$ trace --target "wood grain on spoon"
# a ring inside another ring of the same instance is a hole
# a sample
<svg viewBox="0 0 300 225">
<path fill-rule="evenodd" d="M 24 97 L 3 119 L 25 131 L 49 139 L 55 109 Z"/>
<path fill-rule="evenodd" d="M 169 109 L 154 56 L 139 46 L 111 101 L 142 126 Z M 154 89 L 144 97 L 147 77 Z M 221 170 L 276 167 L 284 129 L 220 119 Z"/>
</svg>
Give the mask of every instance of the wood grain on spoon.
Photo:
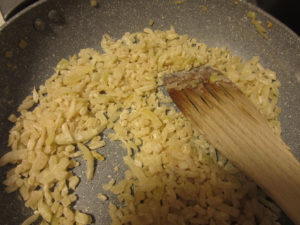
<svg viewBox="0 0 300 225">
<path fill-rule="evenodd" d="M 275 135 L 273 131 L 269 126 L 266 119 L 257 111 L 255 107 L 245 95 L 228 79 L 218 71 L 209 67 L 195 68 L 189 72 L 185 72 L 174 74 L 165 78 L 165 85 L 172 99 L 185 116 L 189 118 L 192 122 L 206 138 L 210 142 L 225 156 L 235 165 L 257 183 L 285 212 L 297 225 L 300 224 L 300 164 L 279 136 Z"/>
</svg>

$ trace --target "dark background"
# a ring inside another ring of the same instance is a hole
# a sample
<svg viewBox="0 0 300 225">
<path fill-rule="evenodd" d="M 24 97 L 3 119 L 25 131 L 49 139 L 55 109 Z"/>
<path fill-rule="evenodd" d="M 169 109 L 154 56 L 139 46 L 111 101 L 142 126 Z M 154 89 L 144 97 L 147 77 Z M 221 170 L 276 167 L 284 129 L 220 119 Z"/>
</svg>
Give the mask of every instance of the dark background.
<svg viewBox="0 0 300 225">
<path fill-rule="evenodd" d="M 300 35 L 300 9 L 299 5 L 300 1 L 298 0 L 256 0 L 258 6 L 266 11 L 272 15 L 292 29 L 295 32 L 299 35 Z"/>
</svg>

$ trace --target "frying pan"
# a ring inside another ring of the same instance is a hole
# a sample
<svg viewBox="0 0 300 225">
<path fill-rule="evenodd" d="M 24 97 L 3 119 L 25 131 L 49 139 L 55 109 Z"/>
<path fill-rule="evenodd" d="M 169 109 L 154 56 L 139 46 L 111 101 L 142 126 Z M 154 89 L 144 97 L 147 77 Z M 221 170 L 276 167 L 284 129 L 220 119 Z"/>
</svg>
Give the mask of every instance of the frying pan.
<svg viewBox="0 0 300 225">
<path fill-rule="evenodd" d="M 115 38 L 119 38 L 127 31 L 132 32 L 141 31 L 147 26 L 150 19 L 154 20 L 153 29 L 168 29 L 172 24 L 178 33 L 191 36 L 211 47 L 227 46 L 233 54 L 242 57 L 245 61 L 253 56 L 259 56 L 263 65 L 277 72 L 282 85 L 280 89 L 281 94 L 279 104 L 282 108 L 280 119 L 282 126 L 282 137 L 296 157 L 300 160 L 300 85 L 299 81 L 300 71 L 300 40 L 298 36 L 277 20 L 253 5 L 245 1 L 240 1 L 236 4 L 230 0 L 187 0 L 179 5 L 174 4 L 174 0 L 101 0 L 98 8 L 92 7 L 89 1 L 76 0 L 50 1 L 42 0 L 28 6 L 3 25 L 0 32 L 0 157 L 9 150 L 7 146 L 8 132 L 13 125 L 6 120 L 10 113 L 15 112 L 17 107 L 26 96 L 31 93 L 33 86 L 37 87 L 52 75 L 54 67 L 60 59 L 77 53 L 80 49 L 89 47 L 100 50 L 100 40 L 103 34 L 107 33 Z M 111 175 L 118 180 L 123 178 L 123 173 L 126 168 L 122 163 L 122 157 L 124 153 L 119 142 L 109 142 L 102 152 L 106 157 L 106 161 L 97 165 L 96 172 L 94 180 L 87 182 L 84 175 L 84 167 L 76 168 L 75 173 L 81 177 L 81 182 L 76 191 L 80 197 L 75 207 L 93 215 L 97 224 L 110 224 L 110 219 L 108 213 L 108 202 L 102 203 L 94 197 L 100 192 L 107 193 L 101 188 L 103 184 L 108 182 Z M 4 185 L 0 185 L 0 224 L 14 225 L 19 224 L 32 213 L 24 204 L 18 193 L 4 194 Z M 256 32 L 254 27 L 246 16 L 248 11 L 256 11 L 258 19 L 264 22 L 269 21 L 273 23 L 272 29 L 268 30 L 269 40 L 265 39 Z M 10 166 L 1 169 L 0 180 L 2 181 Z M 281 224 L 293 224 L 283 215 Z M 23 49 L 18 46 L 22 39 L 28 44 Z M 14 55 L 10 58 L 4 57 L 6 51 L 12 51 Z M 112 170 L 117 164 L 121 168 L 116 175 Z M 111 201 L 116 202 L 116 197 L 107 192 Z M 207 10 L 201 9 L 201 5 L 206 6 Z M 10 14 L 4 14 L 7 19 Z"/>
</svg>

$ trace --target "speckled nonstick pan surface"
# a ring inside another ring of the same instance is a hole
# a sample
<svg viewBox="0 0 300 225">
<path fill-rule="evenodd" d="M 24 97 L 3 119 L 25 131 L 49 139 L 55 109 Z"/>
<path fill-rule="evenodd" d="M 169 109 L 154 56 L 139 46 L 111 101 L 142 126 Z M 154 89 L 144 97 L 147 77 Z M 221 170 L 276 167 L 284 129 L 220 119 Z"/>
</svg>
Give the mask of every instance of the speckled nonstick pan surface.
<svg viewBox="0 0 300 225">
<path fill-rule="evenodd" d="M 280 22 L 256 7 L 244 1 L 236 3 L 229 0 L 187 0 L 182 4 L 176 5 L 173 0 L 101 0 L 98 8 L 91 7 L 89 1 L 75 0 L 64 0 L 62 1 L 40 1 L 28 7 L 4 25 L 0 31 L 0 156 L 9 150 L 7 146 L 8 132 L 12 125 L 6 120 L 10 113 L 15 112 L 17 107 L 26 96 L 31 93 L 33 87 L 42 84 L 53 73 L 53 69 L 60 59 L 77 53 L 80 49 L 88 47 L 100 50 L 100 41 L 103 34 L 107 33 L 115 38 L 119 38 L 127 31 L 132 32 L 141 31 L 147 26 L 150 19 L 154 19 L 153 29 L 167 30 L 172 24 L 178 33 L 187 34 L 206 44 L 210 47 L 219 46 L 226 46 L 235 54 L 246 60 L 259 55 L 262 65 L 277 72 L 282 85 L 280 89 L 280 100 L 279 104 L 282 108 L 280 119 L 282 126 L 282 136 L 297 158 L 300 159 L 300 86 L 299 80 L 300 72 L 300 40 L 298 36 Z M 97 224 L 109 224 L 108 203 L 97 200 L 96 195 L 102 191 L 101 186 L 109 181 L 114 167 L 119 164 L 117 180 L 122 178 L 125 167 L 122 162 L 122 157 L 125 153 L 118 142 L 111 142 L 105 148 L 103 153 L 106 157 L 105 162 L 97 164 L 95 178 L 91 181 L 87 182 L 84 175 L 76 191 L 80 196 L 76 206 L 84 212 L 86 208 L 94 217 Z M 0 184 L 0 224 L 12 225 L 21 223 L 25 218 L 31 214 L 30 210 L 25 208 L 23 202 L 17 193 L 6 195 L 4 191 L 4 185 Z M 273 23 L 272 29 L 268 30 L 269 37 L 268 41 L 258 34 L 246 15 L 249 10 L 257 13 L 257 18 L 264 22 L 269 21 Z M 0 180 L 3 181 L 9 166 L 0 169 Z M 59 18 L 48 17 L 50 10 L 57 10 Z M 38 19 L 44 23 L 44 27 L 36 27 L 32 26 Z M 9 59 L 4 57 L 6 51 L 13 50 L 13 57 Z M 26 40 L 27 46 L 23 49 L 18 47 L 20 40 Z M 84 174 L 84 166 L 81 166 L 74 171 L 79 175 Z M 291 224 L 284 216 L 281 224 Z M 110 200 L 115 201 L 115 197 L 110 195 Z M 204 10 L 200 6 L 205 6 L 208 10 Z"/>
</svg>

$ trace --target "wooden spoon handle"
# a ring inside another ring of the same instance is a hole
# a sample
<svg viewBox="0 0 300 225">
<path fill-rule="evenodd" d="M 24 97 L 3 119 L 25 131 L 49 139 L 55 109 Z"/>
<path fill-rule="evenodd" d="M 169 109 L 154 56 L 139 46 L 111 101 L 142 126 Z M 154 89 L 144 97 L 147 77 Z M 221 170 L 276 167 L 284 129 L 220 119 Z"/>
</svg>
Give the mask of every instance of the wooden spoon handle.
<svg viewBox="0 0 300 225">
<path fill-rule="evenodd" d="M 230 90 L 230 95 L 226 96 L 219 93 L 217 101 L 212 95 L 206 96 L 204 90 L 199 93 L 192 89 L 186 89 L 183 91 L 173 90 L 169 92 L 171 97 L 180 109 L 204 135 L 207 139 L 211 143 L 235 165 L 256 182 L 259 186 L 263 188 L 266 192 L 285 212 L 294 222 L 295 224 L 300 225 L 300 164 L 288 149 L 280 137 L 274 134 L 272 129 L 268 126 L 267 122 L 251 103 L 246 96 L 242 95 L 238 90 Z"/>
<path fill-rule="evenodd" d="M 206 135 L 208 139 L 218 149 L 234 164 L 243 171 L 259 185 L 277 203 L 294 222 L 296 224 L 300 225 L 300 165 L 299 163 L 281 140 L 281 139 L 273 134 L 271 129 L 263 129 L 259 130 L 255 129 L 251 126 L 246 126 L 242 129 L 232 129 L 231 133 L 213 129 L 219 134 L 219 138 L 215 138 L 215 135 L 211 133 Z M 238 123 L 240 119 L 243 121 L 243 118 L 237 118 L 234 123 Z"/>
</svg>

